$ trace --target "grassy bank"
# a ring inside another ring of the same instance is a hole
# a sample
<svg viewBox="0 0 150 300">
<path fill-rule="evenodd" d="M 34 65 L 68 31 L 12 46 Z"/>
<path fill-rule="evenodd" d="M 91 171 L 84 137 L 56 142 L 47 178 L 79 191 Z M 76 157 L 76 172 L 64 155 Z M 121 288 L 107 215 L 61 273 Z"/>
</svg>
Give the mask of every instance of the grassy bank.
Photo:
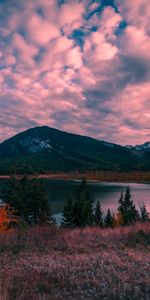
<svg viewBox="0 0 150 300">
<path fill-rule="evenodd" d="M 84 179 L 89 180 L 94 180 L 112 182 L 150 182 L 150 171 L 146 171 L 128 172 L 121 172 L 101 171 L 93 171 L 81 172 L 75 171 L 77 172 L 52 172 L 40 174 L 29 175 L 26 177 L 31 178 L 42 178 L 54 180 L 76 180 L 80 179 L 80 180 Z M 11 175 L 0 175 L 0 179 L 9 179 Z M 17 178 L 20 178 L 24 175 L 16 175 Z"/>
<path fill-rule="evenodd" d="M 26 299 L 47 300 L 60 300 L 64 299 L 71 300 L 77 300 L 84 299 L 97 300 L 101 299 L 110 300 L 150 300 L 150 279 L 149 275 L 150 269 L 150 222 L 143 224 L 137 224 L 131 227 L 123 228 L 109 229 L 91 228 L 68 230 L 62 230 L 49 227 L 35 227 L 20 231 L 14 230 L 0 235 L 0 263 L 1 267 L 0 272 L 0 300 Z"/>
</svg>

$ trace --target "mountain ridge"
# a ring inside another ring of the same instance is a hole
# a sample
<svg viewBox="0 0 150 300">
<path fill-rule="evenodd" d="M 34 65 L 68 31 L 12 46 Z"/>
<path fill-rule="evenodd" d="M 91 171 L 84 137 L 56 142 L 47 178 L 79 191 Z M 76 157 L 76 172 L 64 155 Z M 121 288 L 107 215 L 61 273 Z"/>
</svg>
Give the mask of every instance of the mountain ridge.
<svg viewBox="0 0 150 300">
<path fill-rule="evenodd" d="M 134 148 L 134 146 L 130 149 L 127 147 L 105 141 L 98 140 L 91 137 L 70 133 L 46 126 L 38 126 L 21 132 L 10 138 L 0 144 L 0 172 L 6 173 L 11 166 L 12 166 L 21 172 L 32 169 L 38 172 L 50 171 L 87 170 L 115 170 L 119 171 L 128 170 L 142 170 L 149 169 L 150 162 L 150 157 L 146 154 Z M 146 166 L 146 162 L 148 159 L 148 166 Z"/>
<path fill-rule="evenodd" d="M 146 142 L 142 144 L 138 144 L 134 146 L 130 145 L 125 146 L 130 149 L 134 149 L 140 151 L 150 151 L 150 141 L 149 141 L 147 142 Z"/>
</svg>

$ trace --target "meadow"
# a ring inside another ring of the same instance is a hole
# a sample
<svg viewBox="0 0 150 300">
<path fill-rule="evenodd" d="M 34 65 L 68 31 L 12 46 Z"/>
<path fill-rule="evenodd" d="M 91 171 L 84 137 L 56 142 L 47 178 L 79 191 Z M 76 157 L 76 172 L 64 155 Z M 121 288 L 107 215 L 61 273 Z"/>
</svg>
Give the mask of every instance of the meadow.
<svg viewBox="0 0 150 300">
<path fill-rule="evenodd" d="M 83 299 L 96 300 L 102 299 L 109 300 L 150 300 L 150 294 L 150 223 L 139 223 L 126 227 L 118 227 L 113 229 L 109 229 L 96 227 L 88 227 L 80 229 L 59 229 L 51 225 L 47 226 L 35 226 L 26 228 L 14 229 L 0 234 L 0 263 L 1 267 L 0 272 L 0 300 L 25 300 L 29 299 L 38 300 L 79 300 Z"/>
</svg>

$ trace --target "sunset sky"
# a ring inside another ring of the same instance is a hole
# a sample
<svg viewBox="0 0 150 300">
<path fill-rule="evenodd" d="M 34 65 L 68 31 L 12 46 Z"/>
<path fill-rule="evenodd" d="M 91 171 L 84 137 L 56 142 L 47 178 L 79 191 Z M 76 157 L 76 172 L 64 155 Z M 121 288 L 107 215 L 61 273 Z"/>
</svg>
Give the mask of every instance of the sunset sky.
<svg viewBox="0 0 150 300">
<path fill-rule="evenodd" d="M 124 145 L 141 143 L 150 140 L 150 0 L 101 0 L 97 1 L 87 0 L 80 1 L 72 0 L 61 1 L 55 0 L 0 0 L 0 107 L 1 141 L 19 132 L 31 127 L 46 125 L 63 130 L 86 135 Z"/>
</svg>

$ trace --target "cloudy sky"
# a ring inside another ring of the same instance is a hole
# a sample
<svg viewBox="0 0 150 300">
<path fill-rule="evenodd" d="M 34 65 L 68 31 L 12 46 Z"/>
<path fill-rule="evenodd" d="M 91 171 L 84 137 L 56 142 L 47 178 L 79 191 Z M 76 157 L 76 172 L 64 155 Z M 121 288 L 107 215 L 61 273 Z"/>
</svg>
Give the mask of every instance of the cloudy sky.
<svg viewBox="0 0 150 300">
<path fill-rule="evenodd" d="M 149 0 L 100 0 L 96 1 L 88 0 L 58 0 L 0 0 L 0 105 L 1 141 L 15 134 L 28 128 L 43 125 L 47 125 L 58 129 L 91 136 L 99 139 L 122 144 L 137 144 L 150 140 L 150 4 Z"/>
</svg>

